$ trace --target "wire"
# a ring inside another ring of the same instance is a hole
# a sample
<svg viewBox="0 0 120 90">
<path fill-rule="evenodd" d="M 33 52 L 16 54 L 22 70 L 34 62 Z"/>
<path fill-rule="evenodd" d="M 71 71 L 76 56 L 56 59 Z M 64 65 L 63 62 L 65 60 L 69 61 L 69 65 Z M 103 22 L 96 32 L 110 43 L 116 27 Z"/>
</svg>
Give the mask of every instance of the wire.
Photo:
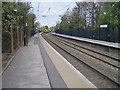
<svg viewBox="0 0 120 90">
<path fill-rule="evenodd" d="M 63 8 L 61 9 L 57 12 L 55 14 L 58 14 L 67 7 L 71 5 L 73 2 L 70 3 Z M 51 17 L 55 16 L 54 14 L 53 16 Z"/>
<path fill-rule="evenodd" d="M 51 8 L 49 7 L 47 12 L 46 15 L 47 15 Z"/>
<path fill-rule="evenodd" d="M 57 12 L 54 14 L 58 14 L 67 7 L 71 5 L 73 2 L 70 3 L 61 9 Z M 50 18 L 51 19 L 56 15 L 54 15 Z M 49 25 L 51 21 L 49 19 L 49 23 Z M 67 8 L 67 12 L 69 9 L 70 8 Z"/>
<path fill-rule="evenodd" d="M 50 21 L 54 16 L 56 16 L 56 14 L 58 14 L 62 11 L 67 7 L 68 7 L 67 10 L 69 10 L 69 9 L 68 5 L 69 6 L 74 2 L 70 2 L 69 4 L 64 7 L 54 14 L 55 15 L 53 15 L 49 17 L 52 17 L 47 19 L 51 19 L 48 21 L 50 25 Z M 50 7 L 49 7 L 46 13 L 46 15 L 42 15 L 42 17 L 46 17 L 49 12 L 51 9 Z M 40 3 L 38 6 L 38 11 L 37 9 L 38 13 L 38 17 L 39 15 L 39 7 Z"/>
<path fill-rule="evenodd" d="M 38 17 L 39 15 L 39 8 L 41 3 L 39 1 L 38 8 L 37 12 L 38 10 Z"/>
</svg>

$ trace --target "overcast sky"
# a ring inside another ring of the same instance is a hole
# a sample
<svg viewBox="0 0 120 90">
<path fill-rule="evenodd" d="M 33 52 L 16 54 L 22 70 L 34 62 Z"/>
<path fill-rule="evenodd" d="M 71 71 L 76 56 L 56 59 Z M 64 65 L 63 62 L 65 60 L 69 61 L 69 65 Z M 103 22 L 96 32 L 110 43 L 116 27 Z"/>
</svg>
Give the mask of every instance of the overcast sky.
<svg viewBox="0 0 120 90">
<path fill-rule="evenodd" d="M 23 1 L 32 2 L 31 4 L 33 8 L 33 12 L 35 13 L 37 17 L 36 21 L 39 21 L 40 22 L 42 26 L 47 25 L 50 27 L 55 25 L 56 23 L 56 22 L 60 21 L 60 19 L 59 15 L 63 15 L 67 10 L 69 7 L 69 10 L 73 10 L 71 9 L 74 8 L 76 6 L 75 2 L 81 2 L 85 1 L 89 2 L 93 1 L 91 2 L 95 1 L 93 2 L 100 1 L 104 2 L 107 1 L 120 1 L 118 0 L 25 0 Z M 42 17 L 42 16 L 46 16 L 47 17 Z"/>
<path fill-rule="evenodd" d="M 40 22 L 42 26 L 47 25 L 50 27 L 56 24 L 56 22 L 60 21 L 60 19 L 59 15 L 63 15 L 67 10 L 69 7 L 69 10 L 73 10 L 71 9 L 74 8 L 76 5 L 74 0 L 74 2 L 70 2 L 66 1 L 68 2 L 32 2 L 31 4 L 33 8 L 33 13 L 35 13 L 37 17 L 36 21 L 39 21 Z M 45 16 L 47 17 L 42 17 Z"/>
</svg>

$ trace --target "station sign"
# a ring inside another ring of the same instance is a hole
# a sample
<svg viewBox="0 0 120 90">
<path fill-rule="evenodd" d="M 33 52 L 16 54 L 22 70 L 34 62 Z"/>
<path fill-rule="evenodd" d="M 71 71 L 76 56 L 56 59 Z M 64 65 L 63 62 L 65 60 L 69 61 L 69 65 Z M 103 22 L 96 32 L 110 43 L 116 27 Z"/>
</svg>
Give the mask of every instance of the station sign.
<svg viewBox="0 0 120 90">
<path fill-rule="evenodd" d="M 100 25 L 100 28 L 107 28 L 107 25 Z"/>
</svg>

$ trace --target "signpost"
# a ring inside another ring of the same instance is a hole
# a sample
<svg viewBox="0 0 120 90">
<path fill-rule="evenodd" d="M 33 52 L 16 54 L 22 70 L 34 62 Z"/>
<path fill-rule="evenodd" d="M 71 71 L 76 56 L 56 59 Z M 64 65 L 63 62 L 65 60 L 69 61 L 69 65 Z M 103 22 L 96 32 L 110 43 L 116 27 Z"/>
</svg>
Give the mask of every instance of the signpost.
<svg viewBox="0 0 120 90">
<path fill-rule="evenodd" d="M 107 32 L 108 31 L 107 36 L 108 38 L 107 40 L 109 43 L 110 39 L 110 32 L 108 28 Z M 108 25 L 100 25 L 100 28 L 104 28 L 103 29 L 108 27 Z"/>
</svg>

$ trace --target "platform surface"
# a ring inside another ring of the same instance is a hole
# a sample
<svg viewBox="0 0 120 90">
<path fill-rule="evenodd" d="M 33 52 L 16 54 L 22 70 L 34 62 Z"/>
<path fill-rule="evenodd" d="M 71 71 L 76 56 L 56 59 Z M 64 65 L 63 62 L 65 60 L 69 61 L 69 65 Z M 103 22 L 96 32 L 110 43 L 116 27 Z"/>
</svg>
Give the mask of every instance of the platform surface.
<svg viewBox="0 0 120 90">
<path fill-rule="evenodd" d="M 40 51 L 38 45 L 34 45 L 33 39 L 31 39 L 31 41 L 28 46 L 25 46 L 18 51 L 16 55 L 13 59 L 10 65 L 5 71 L 3 74 L 2 78 L 2 82 L 3 88 L 51 88 L 48 77 L 46 71 Z"/>
<path fill-rule="evenodd" d="M 39 34 L 37 35 L 36 35 L 34 39 L 36 45 L 37 44 L 39 46 L 43 60 L 45 65 L 46 69 L 49 79 L 51 86 L 51 88 L 65 88 L 65 90 L 69 90 L 66 88 L 68 88 L 66 84 L 59 73 L 51 59 L 49 55 L 45 49 L 44 45 L 41 40 L 42 37 L 39 38 Z M 49 53 L 54 53 L 52 51 Z"/>
<path fill-rule="evenodd" d="M 51 46 L 43 39 L 41 35 L 39 36 L 41 37 L 39 37 L 41 41 L 41 42 L 43 45 L 46 51 L 50 57 L 56 68 L 60 74 L 66 84 L 68 88 L 96 88 L 96 86 L 95 86 L 84 76 L 71 64 L 62 56 Z"/>
</svg>

